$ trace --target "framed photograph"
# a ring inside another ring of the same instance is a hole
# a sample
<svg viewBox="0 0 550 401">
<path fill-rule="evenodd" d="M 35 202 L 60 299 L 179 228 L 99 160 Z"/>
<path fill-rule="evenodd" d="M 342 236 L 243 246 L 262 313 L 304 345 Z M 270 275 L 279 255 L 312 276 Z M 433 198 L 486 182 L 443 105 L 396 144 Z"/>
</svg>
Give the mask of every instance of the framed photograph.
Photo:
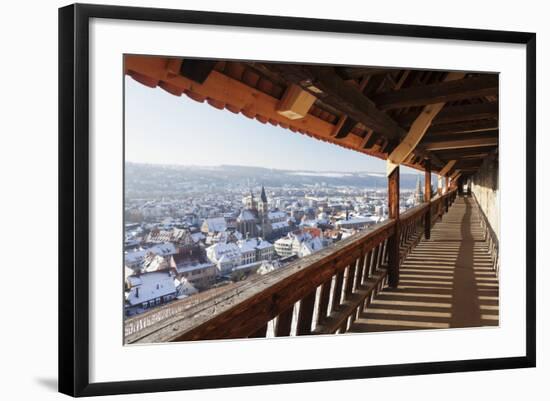
<svg viewBox="0 0 550 401">
<path fill-rule="evenodd" d="M 535 34 L 531 33 L 223 13 L 77 4 L 59 9 L 59 241 L 60 253 L 59 272 L 59 391 L 74 396 L 84 396 L 533 367 L 535 363 Z"/>
</svg>

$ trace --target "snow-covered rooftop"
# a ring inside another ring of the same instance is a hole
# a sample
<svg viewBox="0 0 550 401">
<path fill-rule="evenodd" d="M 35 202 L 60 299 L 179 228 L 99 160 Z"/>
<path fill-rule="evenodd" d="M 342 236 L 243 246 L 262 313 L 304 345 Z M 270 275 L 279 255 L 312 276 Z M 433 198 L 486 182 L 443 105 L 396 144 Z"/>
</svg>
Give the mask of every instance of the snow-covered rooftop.
<svg viewBox="0 0 550 401">
<path fill-rule="evenodd" d="M 221 242 L 211 246 L 206 249 L 207 254 L 210 259 L 214 261 L 220 261 L 223 256 L 227 256 L 231 258 L 239 256 L 241 252 L 239 247 L 234 243 L 221 243 Z"/>
<path fill-rule="evenodd" d="M 288 215 L 284 212 L 280 211 L 272 211 L 268 212 L 268 219 L 273 220 L 281 219 L 285 219 L 287 216 Z"/>
<path fill-rule="evenodd" d="M 193 271 L 205 269 L 214 266 L 214 264 L 210 262 L 199 262 L 195 263 L 191 263 L 179 265 L 177 265 L 176 269 L 178 273 L 185 273 Z"/>
<path fill-rule="evenodd" d="M 243 209 L 239 215 L 238 217 L 238 221 L 252 221 L 256 220 L 256 216 L 249 210 L 245 209 Z"/>
<path fill-rule="evenodd" d="M 216 218 L 212 218 L 206 219 L 204 223 L 206 226 L 209 232 L 215 232 L 213 231 L 219 232 L 226 231 L 227 227 L 227 223 L 223 217 L 218 217 Z"/>
<path fill-rule="evenodd" d="M 150 272 L 135 276 L 130 276 L 129 281 L 132 287 L 127 295 L 126 301 L 131 305 L 137 305 L 164 296 L 175 293 L 176 289 L 173 278 L 169 272 Z"/>
<path fill-rule="evenodd" d="M 276 230 L 280 229 L 287 228 L 289 225 L 288 221 L 280 221 L 282 222 L 271 223 L 272 229 Z"/>
</svg>

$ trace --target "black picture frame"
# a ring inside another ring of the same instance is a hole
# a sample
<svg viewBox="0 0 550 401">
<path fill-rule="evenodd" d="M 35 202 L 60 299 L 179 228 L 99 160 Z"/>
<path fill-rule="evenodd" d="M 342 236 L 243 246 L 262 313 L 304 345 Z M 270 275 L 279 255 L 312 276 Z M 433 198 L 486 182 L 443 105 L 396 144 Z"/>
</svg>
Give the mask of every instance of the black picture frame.
<svg viewBox="0 0 550 401">
<path fill-rule="evenodd" d="M 534 367 L 536 360 L 535 316 L 536 220 L 535 138 L 536 120 L 536 34 L 532 33 L 333 20 L 164 9 L 76 4 L 59 9 L 59 255 L 66 255 L 59 260 L 59 391 L 72 396 L 87 396 L 227 387 L 395 376 Z M 89 292 L 88 288 L 89 226 L 89 132 L 88 99 L 89 23 L 91 18 L 148 21 L 293 30 L 461 40 L 522 44 L 526 46 L 527 89 L 526 94 L 526 150 L 527 154 L 526 177 L 526 267 L 526 352 L 524 356 L 517 357 L 339 368 L 239 374 L 96 383 L 89 383 Z"/>
</svg>

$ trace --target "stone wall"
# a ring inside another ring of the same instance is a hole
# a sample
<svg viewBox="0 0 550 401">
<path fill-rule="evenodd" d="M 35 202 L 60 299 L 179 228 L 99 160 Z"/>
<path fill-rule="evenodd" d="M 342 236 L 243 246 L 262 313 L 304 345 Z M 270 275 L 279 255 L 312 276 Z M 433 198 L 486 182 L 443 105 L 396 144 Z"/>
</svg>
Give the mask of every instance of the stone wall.
<svg viewBox="0 0 550 401">
<path fill-rule="evenodd" d="M 471 178 L 471 189 L 487 218 L 497 237 L 500 238 L 500 202 L 499 179 L 499 169 L 498 158 L 494 158 L 488 157 L 483 163 L 478 173 Z"/>
</svg>

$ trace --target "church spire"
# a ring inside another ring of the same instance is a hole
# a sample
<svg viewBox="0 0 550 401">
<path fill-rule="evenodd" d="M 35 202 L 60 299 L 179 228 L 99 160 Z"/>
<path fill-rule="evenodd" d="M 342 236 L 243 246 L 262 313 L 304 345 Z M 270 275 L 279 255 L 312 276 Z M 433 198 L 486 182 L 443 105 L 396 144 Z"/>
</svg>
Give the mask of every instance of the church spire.
<svg viewBox="0 0 550 401">
<path fill-rule="evenodd" d="M 415 199 L 417 204 L 422 203 L 424 200 L 421 184 L 420 175 L 418 175 L 417 178 L 416 191 L 415 195 Z"/>
<path fill-rule="evenodd" d="M 261 195 L 261 201 L 265 203 L 269 202 L 267 201 L 267 197 L 266 195 L 264 186 L 262 184 Z"/>
</svg>

